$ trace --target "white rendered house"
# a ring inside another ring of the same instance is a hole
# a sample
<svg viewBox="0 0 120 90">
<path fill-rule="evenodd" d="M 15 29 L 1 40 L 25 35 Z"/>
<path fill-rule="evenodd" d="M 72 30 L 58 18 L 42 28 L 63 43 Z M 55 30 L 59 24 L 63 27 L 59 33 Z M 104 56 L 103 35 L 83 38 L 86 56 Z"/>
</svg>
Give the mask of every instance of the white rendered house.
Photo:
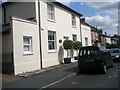
<svg viewBox="0 0 120 90">
<path fill-rule="evenodd" d="M 82 39 L 81 37 L 82 41 L 82 46 L 91 46 L 92 45 L 91 40 L 91 26 L 85 22 L 85 18 L 84 18 L 82 19 L 81 20 L 81 33 Z"/>
<path fill-rule="evenodd" d="M 73 10 L 58 2 L 45 2 L 41 1 L 39 2 L 35 1 L 37 2 L 14 2 L 8 3 L 3 4 L 3 25 L 4 23 L 3 30 L 3 34 L 2 36 L 4 41 L 3 42 L 3 67 L 6 71 L 10 71 L 9 68 L 13 68 L 10 70 L 13 71 L 15 75 L 19 74 L 20 73 L 36 70 L 54 65 L 61 64 L 59 63 L 63 62 L 63 58 L 66 57 L 66 53 L 64 50 L 62 45 L 64 40 L 67 38 L 68 39 L 77 41 L 81 41 L 80 22 L 80 17 L 83 15 Z M 74 52 L 75 56 L 76 52 Z"/>
</svg>

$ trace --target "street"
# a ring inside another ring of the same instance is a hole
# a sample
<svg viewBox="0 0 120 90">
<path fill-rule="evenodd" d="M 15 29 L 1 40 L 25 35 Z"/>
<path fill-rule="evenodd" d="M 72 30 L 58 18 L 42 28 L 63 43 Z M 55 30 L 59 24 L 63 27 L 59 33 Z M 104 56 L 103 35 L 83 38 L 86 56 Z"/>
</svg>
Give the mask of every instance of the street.
<svg viewBox="0 0 120 90">
<path fill-rule="evenodd" d="M 110 69 L 109 68 L 107 74 L 101 74 L 98 72 L 88 72 L 78 75 L 75 74 L 68 78 L 56 84 L 54 84 L 48 87 L 51 88 L 117 88 L 118 86 L 118 64 L 114 64 L 114 68 Z M 45 88 L 47 88 L 46 86 Z"/>
<path fill-rule="evenodd" d="M 72 63 L 68 65 L 66 65 L 64 66 L 56 69 L 36 75 L 30 77 L 24 78 L 21 79 L 11 83 L 5 83 L 3 84 L 3 88 L 33 88 L 37 89 L 54 88 L 118 88 L 118 72 L 120 72 L 120 67 L 118 63 L 114 63 L 114 67 L 107 70 L 107 74 L 102 74 L 99 72 L 86 72 L 79 75 L 76 75 L 76 74 L 78 71 L 77 67 L 77 63 Z"/>
</svg>

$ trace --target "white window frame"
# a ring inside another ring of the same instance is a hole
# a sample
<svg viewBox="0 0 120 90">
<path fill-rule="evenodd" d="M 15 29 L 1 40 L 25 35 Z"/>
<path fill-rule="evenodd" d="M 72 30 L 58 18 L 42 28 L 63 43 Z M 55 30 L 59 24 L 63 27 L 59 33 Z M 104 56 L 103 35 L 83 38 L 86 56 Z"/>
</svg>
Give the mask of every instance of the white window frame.
<svg viewBox="0 0 120 90">
<path fill-rule="evenodd" d="M 30 35 L 23 35 L 23 53 L 24 55 L 28 55 L 31 54 L 29 55 L 33 54 L 32 45 L 32 36 Z M 29 38 L 29 44 L 25 44 L 24 42 L 24 38 Z M 30 51 L 29 49 L 29 51 L 25 51 L 24 48 L 25 46 L 29 46 Z"/>
<path fill-rule="evenodd" d="M 54 6 L 51 4 L 47 3 L 47 12 L 48 20 L 51 21 L 55 21 L 55 15 Z"/>
<path fill-rule="evenodd" d="M 71 14 L 72 20 L 72 26 L 75 27 L 76 27 L 76 16 L 73 14 Z"/>
<path fill-rule="evenodd" d="M 56 40 L 57 42 L 56 37 L 56 31 L 50 30 L 48 30 L 48 52 L 57 52 L 57 43 Z M 54 40 L 49 40 L 49 32 L 53 32 L 54 34 Z M 49 49 L 49 42 L 54 42 L 54 49 Z"/>
</svg>

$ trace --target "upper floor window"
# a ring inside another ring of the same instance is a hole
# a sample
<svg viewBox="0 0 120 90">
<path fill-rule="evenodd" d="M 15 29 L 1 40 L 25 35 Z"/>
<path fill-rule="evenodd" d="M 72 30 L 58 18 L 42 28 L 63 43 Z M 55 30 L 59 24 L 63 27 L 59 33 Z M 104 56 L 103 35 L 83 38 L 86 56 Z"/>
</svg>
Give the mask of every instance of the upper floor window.
<svg viewBox="0 0 120 90">
<path fill-rule="evenodd" d="M 54 10 L 54 6 L 50 4 L 47 4 L 47 8 L 48 20 L 50 20 L 54 21 L 55 19 Z"/>
<path fill-rule="evenodd" d="M 56 50 L 56 32 L 54 31 L 48 31 L 48 50 Z"/>
<path fill-rule="evenodd" d="M 76 19 L 75 15 L 72 14 L 72 26 L 76 27 L 74 26 L 76 26 Z"/>
</svg>

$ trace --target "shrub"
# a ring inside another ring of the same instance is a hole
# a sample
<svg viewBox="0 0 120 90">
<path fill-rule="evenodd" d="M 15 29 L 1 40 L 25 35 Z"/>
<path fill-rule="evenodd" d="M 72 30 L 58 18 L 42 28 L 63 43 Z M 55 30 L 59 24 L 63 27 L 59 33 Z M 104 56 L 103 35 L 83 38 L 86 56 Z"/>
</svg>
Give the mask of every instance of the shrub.
<svg viewBox="0 0 120 90">
<path fill-rule="evenodd" d="M 73 44 L 73 49 L 77 51 L 78 50 L 82 47 L 82 43 L 78 41 L 74 41 Z"/>
<path fill-rule="evenodd" d="M 67 58 L 68 56 L 68 50 L 73 48 L 73 41 L 72 40 L 68 40 L 68 39 L 64 41 L 63 44 L 64 49 L 67 51 Z"/>
</svg>

